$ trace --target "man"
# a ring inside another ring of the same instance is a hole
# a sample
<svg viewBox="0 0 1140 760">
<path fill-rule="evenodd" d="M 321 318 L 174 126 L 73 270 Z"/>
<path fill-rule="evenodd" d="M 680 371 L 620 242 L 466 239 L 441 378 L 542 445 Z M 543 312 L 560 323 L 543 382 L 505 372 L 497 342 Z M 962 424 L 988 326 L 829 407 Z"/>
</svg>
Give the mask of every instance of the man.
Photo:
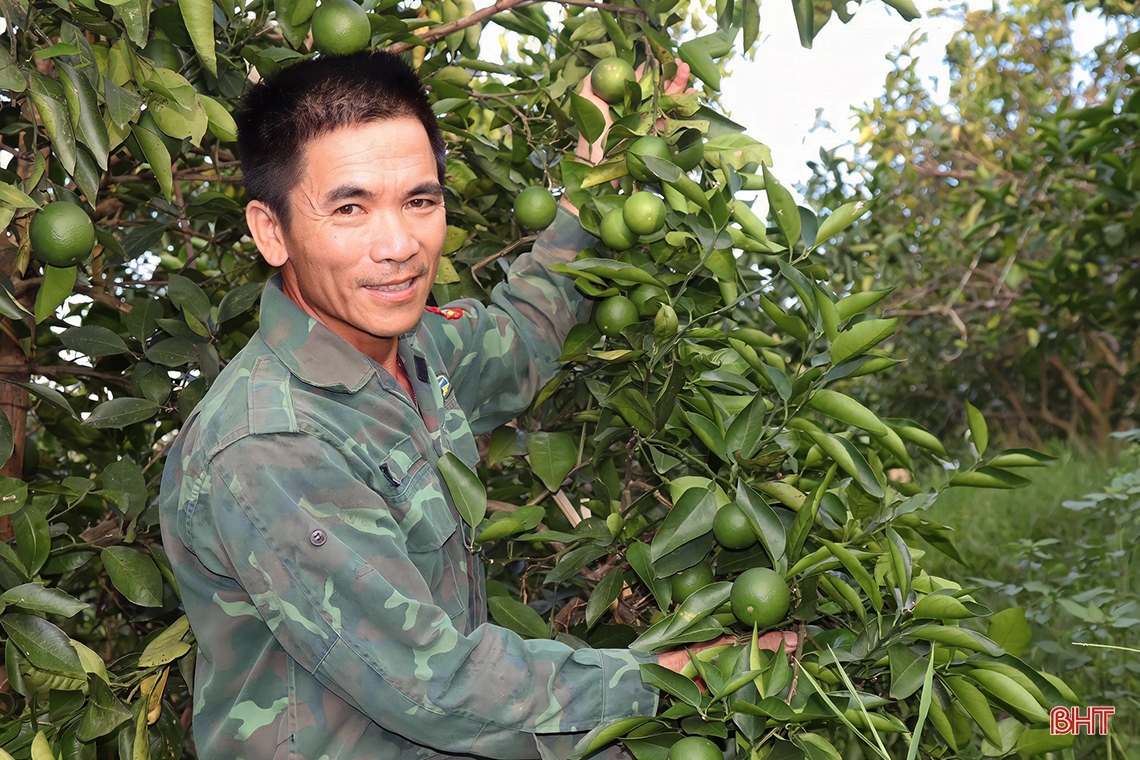
<svg viewBox="0 0 1140 760">
<path fill-rule="evenodd" d="M 547 266 L 570 259 L 590 240 L 567 210 L 512 267 L 508 283 L 495 289 L 491 308 L 470 300 L 424 313 L 445 238 L 444 143 L 423 87 L 412 70 L 395 56 L 378 53 L 300 62 L 252 88 L 238 117 L 249 230 L 266 261 L 280 269 L 263 294 L 260 331 L 223 371 L 171 449 L 162 487 L 162 531 L 199 649 L 194 686 L 194 731 L 199 758 L 440 758 L 445 753 L 501 758 L 539 757 L 538 742 L 549 752 L 564 753 L 574 736 L 615 718 L 656 713 L 657 693 L 641 682 L 638 665 L 658 658 L 622 650 L 575 650 L 554 641 L 527 641 L 486 621 L 483 575 L 436 465 L 447 451 L 474 467 L 478 458 L 474 438 L 523 411 L 554 370 L 565 333 L 589 311 L 570 281 L 547 272 Z M 687 656 L 671 652 L 662 663 L 679 670 Z"/>
</svg>

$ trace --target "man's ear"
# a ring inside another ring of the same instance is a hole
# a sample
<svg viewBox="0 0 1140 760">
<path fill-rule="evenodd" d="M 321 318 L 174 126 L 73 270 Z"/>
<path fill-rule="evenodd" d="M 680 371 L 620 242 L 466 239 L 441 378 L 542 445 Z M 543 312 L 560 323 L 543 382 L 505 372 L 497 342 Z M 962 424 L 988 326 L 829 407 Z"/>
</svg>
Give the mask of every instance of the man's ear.
<svg viewBox="0 0 1140 760">
<path fill-rule="evenodd" d="M 248 203 L 246 209 L 246 217 L 247 225 L 258 249 L 268 264 L 274 267 L 282 267 L 288 259 L 289 255 L 284 236 L 284 228 L 277 214 L 261 201 L 254 200 Z"/>
</svg>

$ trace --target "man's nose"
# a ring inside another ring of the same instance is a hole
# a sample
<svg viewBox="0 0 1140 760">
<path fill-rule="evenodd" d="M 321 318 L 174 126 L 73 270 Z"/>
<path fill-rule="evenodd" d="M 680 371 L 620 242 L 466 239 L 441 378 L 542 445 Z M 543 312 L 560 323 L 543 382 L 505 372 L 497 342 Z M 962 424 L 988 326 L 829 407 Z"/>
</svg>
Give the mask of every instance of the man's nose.
<svg viewBox="0 0 1140 760">
<path fill-rule="evenodd" d="M 419 245 L 414 224 L 400 212 L 382 212 L 374 215 L 375 223 L 369 247 L 369 255 L 376 262 L 388 261 L 403 262 L 413 257 L 419 249 Z"/>
</svg>

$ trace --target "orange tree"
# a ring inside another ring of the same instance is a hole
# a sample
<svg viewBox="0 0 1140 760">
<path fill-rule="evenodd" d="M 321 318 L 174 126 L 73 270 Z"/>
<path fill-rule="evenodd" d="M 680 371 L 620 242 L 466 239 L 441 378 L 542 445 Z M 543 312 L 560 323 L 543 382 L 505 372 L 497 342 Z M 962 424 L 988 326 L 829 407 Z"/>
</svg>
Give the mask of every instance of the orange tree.
<svg viewBox="0 0 1140 760">
<path fill-rule="evenodd" d="M 1047 707 L 1077 699 L 1061 682 L 1021 663 L 1031 632 L 1018 608 L 991 615 L 963 589 L 923 571 L 924 550 L 954 551 L 950 531 L 923 516 L 937 492 L 908 478 L 918 457 L 932 457 L 955 471 L 947 486 L 1009 488 L 1026 482 L 1015 470 L 1047 461 L 1034 451 L 992 452 L 982 415 L 971 413 L 972 454 L 955 463 L 936 438 L 911 422 L 880 416 L 841 392 L 848 379 L 889 370 L 895 321 L 872 314 L 884 291 L 833 290 L 819 247 L 861 215 L 859 204 L 841 205 L 822 218 L 796 205 L 770 172 L 768 150 L 713 107 L 726 55 L 754 47 L 759 31 L 759 4 L 724 0 L 706 10 L 672 0 L 566 1 L 562 7 L 506 0 L 476 11 L 469 2 L 252 2 L 241 7 L 204 1 L 0 0 L 5 26 L 0 42 L 0 213 L 7 229 L 0 252 L 0 453 L 0 617 L 5 659 L 0 695 L 0 758 L 178 757 L 187 754 L 195 646 L 157 530 L 154 499 L 167 445 L 212 381 L 258 327 L 254 306 L 268 271 L 245 233 L 231 110 L 251 79 L 315 53 L 312 44 L 333 52 L 366 45 L 407 52 L 429 85 L 449 143 L 447 240 L 434 298 L 485 297 L 508 259 L 535 240 L 511 216 L 516 197 L 529 185 L 565 188 L 601 242 L 561 269 L 600 302 L 598 322 L 576 326 L 564 346 L 565 367 L 518 422 L 487 435 L 480 472 L 442 462 L 455 502 L 489 568 L 489 607 L 494 620 L 527 636 L 655 650 L 736 634 L 740 644 L 708 651 L 692 668 L 708 687 L 648 664 L 643 675 L 666 694 L 659 717 L 618 723 L 584 740 L 580 752 L 620 739 L 637 758 L 661 758 L 697 747 L 747 758 L 940 757 L 1049 752 L 1066 744 L 1045 729 Z M 608 59 L 619 81 L 602 82 L 614 122 L 597 166 L 573 159 L 576 139 L 598 140 L 607 118 L 577 90 L 598 62 Z M 834 12 L 846 21 L 847 5 L 796 1 L 798 32 L 805 45 Z M 762 654 L 750 641 L 767 625 L 797 628 L 802 644 L 791 656 Z M 489 22 L 505 30 L 503 64 L 479 59 L 480 27 Z M 665 94 L 679 54 L 693 67 L 701 93 Z M 770 213 L 757 214 L 746 199 L 761 189 Z M 902 15 L 916 15 L 908 0 L 889 0 Z M 542 197 L 524 221 L 543 221 Z"/>
</svg>

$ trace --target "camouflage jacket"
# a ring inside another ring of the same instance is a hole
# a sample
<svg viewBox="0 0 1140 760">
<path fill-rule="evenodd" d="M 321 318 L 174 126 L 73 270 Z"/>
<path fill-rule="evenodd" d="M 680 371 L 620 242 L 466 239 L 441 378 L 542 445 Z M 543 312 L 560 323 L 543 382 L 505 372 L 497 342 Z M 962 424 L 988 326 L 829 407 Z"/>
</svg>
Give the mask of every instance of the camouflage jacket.
<svg viewBox="0 0 1140 760">
<path fill-rule="evenodd" d="M 483 568 L 466 547 L 464 531 L 435 463 L 448 450 L 473 467 L 478 457 L 474 437 L 516 416 L 555 373 L 562 339 L 589 308 L 568 279 L 547 272 L 547 266 L 570 258 L 589 241 L 573 217 L 562 211 L 531 252 L 518 257 L 489 307 L 467 300 L 425 315 L 416 329 L 400 338 L 398 351 L 414 389 L 418 410 L 391 374 L 300 310 L 271 278 L 261 300 L 261 329 L 223 371 L 171 448 L 162 484 L 161 530 L 199 648 L 194 679 L 194 735 L 201 760 L 448 757 L 445 753 L 497 758 L 530 758 L 564 752 L 572 736 L 615 718 L 656 713 L 657 692 L 641 682 L 638 666 L 648 656 L 612 649 L 575 649 L 551 640 L 526 640 L 486 620 Z"/>
</svg>

